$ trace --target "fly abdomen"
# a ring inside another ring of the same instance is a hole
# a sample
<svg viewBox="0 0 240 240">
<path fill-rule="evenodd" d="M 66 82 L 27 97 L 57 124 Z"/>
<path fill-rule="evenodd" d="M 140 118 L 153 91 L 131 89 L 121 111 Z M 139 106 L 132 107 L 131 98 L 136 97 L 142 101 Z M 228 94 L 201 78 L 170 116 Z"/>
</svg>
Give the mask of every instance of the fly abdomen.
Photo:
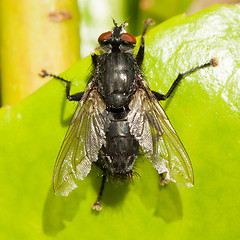
<svg viewBox="0 0 240 240">
<path fill-rule="evenodd" d="M 131 135 L 128 122 L 124 119 L 120 119 L 116 120 L 112 120 L 109 128 L 106 134 L 106 146 L 103 147 L 101 151 L 103 157 L 105 161 L 106 166 L 109 170 L 111 174 L 115 174 L 128 175 L 132 170 L 133 165 L 137 156 L 139 152 L 139 146 L 138 142 L 133 135 Z"/>
</svg>

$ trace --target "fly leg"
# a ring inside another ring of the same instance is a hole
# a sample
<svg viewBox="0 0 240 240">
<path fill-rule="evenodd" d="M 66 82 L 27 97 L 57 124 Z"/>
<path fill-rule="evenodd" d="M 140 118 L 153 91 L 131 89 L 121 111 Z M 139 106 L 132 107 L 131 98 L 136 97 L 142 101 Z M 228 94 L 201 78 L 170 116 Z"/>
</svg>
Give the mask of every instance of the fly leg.
<svg viewBox="0 0 240 240">
<path fill-rule="evenodd" d="M 166 173 L 161 173 L 160 175 L 159 173 L 160 179 L 160 185 L 163 186 L 168 183 L 168 182 L 165 177 L 166 175 Z"/>
<path fill-rule="evenodd" d="M 146 31 L 149 25 L 153 25 L 154 24 L 154 20 L 153 20 L 149 18 L 149 19 L 146 20 L 145 23 L 143 31 L 141 38 L 141 43 L 140 47 L 136 56 L 136 60 L 139 67 L 141 67 L 141 66 L 143 62 L 144 56 L 144 52 L 145 46 L 144 39 Z"/>
<path fill-rule="evenodd" d="M 97 65 L 98 59 L 98 54 L 97 56 L 94 52 L 91 56 L 93 64 L 96 68 Z"/>
<path fill-rule="evenodd" d="M 215 67 L 218 64 L 216 58 L 215 60 L 214 58 L 210 60 L 210 62 L 204 64 L 191 69 L 188 71 L 184 73 L 180 73 L 177 78 L 173 83 L 172 85 L 166 94 L 164 95 L 154 91 L 152 91 L 155 96 L 159 102 L 161 100 L 166 100 L 170 96 L 181 80 L 184 76 L 188 74 L 196 71 L 203 68 L 211 66 Z"/>
<path fill-rule="evenodd" d="M 53 74 L 49 73 L 45 70 L 42 70 L 42 71 L 39 75 L 44 78 L 44 77 L 48 77 L 47 76 L 55 78 L 62 81 L 66 83 L 66 96 L 69 101 L 80 101 L 84 93 L 85 92 L 81 92 L 71 95 L 70 96 L 71 81 L 69 81 L 63 78 Z"/>
<path fill-rule="evenodd" d="M 93 204 L 92 209 L 99 211 L 103 208 L 102 207 L 100 204 L 100 201 L 102 197 L 103 192 L 105 183 L 106 181 L 106 172 L 104 172 L 102 178 L 102 182 L 99 194 L 98 195 L 96 202 Z"/>
</svg>

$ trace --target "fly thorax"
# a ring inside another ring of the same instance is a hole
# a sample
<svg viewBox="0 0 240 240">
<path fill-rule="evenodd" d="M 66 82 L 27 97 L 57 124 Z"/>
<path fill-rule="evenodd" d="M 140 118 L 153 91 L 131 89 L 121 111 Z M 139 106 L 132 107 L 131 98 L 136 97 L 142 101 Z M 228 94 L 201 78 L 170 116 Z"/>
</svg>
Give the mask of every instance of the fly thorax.
<svg viewBox="0 0 240 240">
<path fill-rule="evenodd" d="M 101 61 L 105 63 L 99 69 L 99 77 L 98 84 L 99 88 L 98 90 L 103 97 L 105 102 L 107 106 L 115 108 L 120 108 L 124 106 L 128 105 L 130 97 L 136 88 L 136 78 L 135 65 L 132 61 L 133 56 L 129 53 L 123 53 L 119 52 L 119 53 L 106 54 L 101 57 Z"/>
</svg>

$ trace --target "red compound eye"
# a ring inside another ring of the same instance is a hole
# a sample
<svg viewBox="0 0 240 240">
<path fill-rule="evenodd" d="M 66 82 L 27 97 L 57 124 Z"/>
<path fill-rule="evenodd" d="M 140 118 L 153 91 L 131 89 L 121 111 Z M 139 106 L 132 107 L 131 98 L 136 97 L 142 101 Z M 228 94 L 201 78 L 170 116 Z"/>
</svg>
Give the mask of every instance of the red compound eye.
<svg viewBox="0 0 240 240">
<path fill-rule="evenodd" d="M 136 44 L 136 39 L 132 34 L 126 33 L 122 33 L 121 35 L 121 39 L 124 41 L 134 44 Z"/>
<path fill-rule="evenodd" d="M 113 33 L 109 31 L 109 32 L 102 33 L 99 37 L 98 40 L 99 43 L 105 40 L 109 40 L 112 34 Z"/>
</svg>

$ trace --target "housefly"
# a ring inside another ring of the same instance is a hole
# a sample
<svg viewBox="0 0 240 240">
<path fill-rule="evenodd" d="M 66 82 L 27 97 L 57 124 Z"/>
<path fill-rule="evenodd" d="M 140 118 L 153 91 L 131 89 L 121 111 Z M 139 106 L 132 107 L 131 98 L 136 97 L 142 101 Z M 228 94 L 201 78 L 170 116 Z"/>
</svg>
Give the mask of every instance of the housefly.
<svg viewBox="0 0 240 240">
<path fill-rule="evenodd" d="M 70 96 L 71 82 L 42 70 L 41 77 L 51 76 L 66 83 L 66 96 L 69 101 L 78 101 L 78 105 L 73 116 L 56 161 L 53 176 L 53 185 L 55 193 L 66 195 L 77 187 L 76 180 L 85 178 L 91 170 L 92 163 L 96 164 L 102 171 L 102 184 L 96 201 L 93 205 L 93 209 L 101 210 L 100 202 L 106 180 L 110 177 L 126 180 L 131 180 L 134 172 L 134 167 L 137 157 L 140 153 L 146 156 L 160 175 L 160 183 L 164 184 L 170 181 L 179 182 L 187 186 L 193 185 L 194 181 L 192 166 L 188 155 L 176 132 L 172 126 L 165 112 L 159 103 L 160 100 L 166 100 L 171 94 L 184 76 L 199 69 L 216 65 L 214 58 L 211 61 L 179 75 L 165 95 L 151 90 L 144 80 L 145 76 L 141 70 L 144 57 L 144 36 L 149 25 L 154 21 L 148 18 L 145 23 L 140 46 L 136 56 L 132 52 L 136 43 L 136 38 L 131 34 L 125 31 L 126 23 L 119 25 L 113 20 L 114 26 L 112 30 L 101 34 L 98 39 L 100 54 L 92 54 L 93 72 L 89 83 L 85 91 Z"/>
</svg>

